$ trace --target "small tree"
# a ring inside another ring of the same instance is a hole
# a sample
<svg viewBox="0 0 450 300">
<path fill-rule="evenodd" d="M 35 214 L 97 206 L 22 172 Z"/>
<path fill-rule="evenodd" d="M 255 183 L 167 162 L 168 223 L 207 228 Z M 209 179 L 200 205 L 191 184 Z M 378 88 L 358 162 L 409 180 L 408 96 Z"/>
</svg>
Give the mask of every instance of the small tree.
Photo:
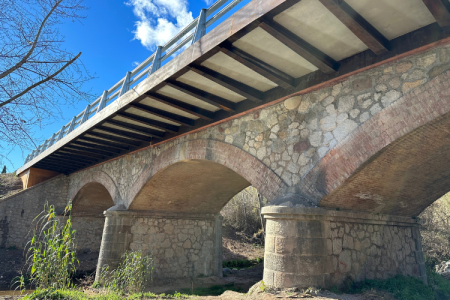
<svg viewBox="0 0 450 300">
<path fill-rule="evenodd" d="M 0 173 L 5 174 L 7 173 L 6 164 L 3 168 L 2 172 Z"/>
</svg>

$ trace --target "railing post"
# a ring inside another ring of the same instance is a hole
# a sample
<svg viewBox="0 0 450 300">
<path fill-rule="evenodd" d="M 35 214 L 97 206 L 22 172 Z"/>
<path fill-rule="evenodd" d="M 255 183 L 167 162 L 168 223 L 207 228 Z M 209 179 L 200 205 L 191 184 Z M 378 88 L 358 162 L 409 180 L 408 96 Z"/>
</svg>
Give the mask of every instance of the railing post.
<svg viewBox="0 0 450 300">
<path fill-rule="evenodd" d="M 83 114 L 82 118 L 80 122 L 80 125 L 84 123 L 84 122 L 88 120 L 89 116 L 90 105 L 89 103 L 86 107 L 86 108 Z"/>
<path fill-rule="evenodd" d="M 41 153 L 42 145 L 40 145 L 37 147 L 36 156 L 37 156 Z"/>
<path fill-rule="evenodd" d="M 122 96 L 124 94 L 128 91 L 129 87 L 129 84 L 131 76 L 131 72 L 127 72 L 126 76 L 124 80 L 123 84 L 118 97 Z"/>
<path fill-rule="evenodd" d="M 50 147 L 54 144 L 56 136 L 56 134 L 55 132 L 52 136 L 48 147 Z"/>
<path fill-rule="evenodd" d="M 30 159 L 31 153 L 26 157 L 24 164 L 26 164 Z"/>
<path fill-rule="evenodd" d="M 160 68 L 161 64 L 161 60 L 162 46 L 158 46 L 156 51 L 155 54 L 152 64 L 151 69 L 148 75 L 149 76 L 154 73 L 154 72 Z"/>
<path fill-rule="evenodd" d="M 64 135 L 65 125 L 63 125 L 58 136 L 57 141 L 59 141 L 63 136 Z"/>
<path fill-rule="evenodd" d="M 70 124 L 67 134 L 68 134 L 72 131 L 73 131 L 75 124 L 76 120 L 76 116 L 74 116 Z"/>
<path fill-rule="evenodd" d="M 96 113 L 99 113 L 106 105 L 108 91 L 106 89 L 103 93 L 97 109 Z"/>
<path fill-rule="evenodd" d="M 45 140 L 43 144 L 43 146 L 42 151 L 45 151 L 48 147 L 49 140 Z"/>
<path fill-rule="evenodd" d="M 206 15 L 207 11 L 206 9 L 202 9 L 200 13 L 197 25 L 195 31 L 192 41 L 192 45 L 193 44 L 206 34 Z"/>
</svg>

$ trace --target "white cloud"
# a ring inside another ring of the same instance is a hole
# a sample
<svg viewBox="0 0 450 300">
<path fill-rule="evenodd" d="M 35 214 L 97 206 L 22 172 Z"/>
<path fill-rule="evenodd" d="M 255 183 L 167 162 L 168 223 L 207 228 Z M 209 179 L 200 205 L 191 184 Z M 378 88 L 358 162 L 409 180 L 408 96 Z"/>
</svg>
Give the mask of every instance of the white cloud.
<svg viewBox="0 0 450 300">
<path fill-rule="evenodd" d="M 214 0 L 204 0 L 205 3 L 209 6 L 216 1 Z"/>
<path fill-rule="evenodd" d="M 134 61 L 133 63 L 132 61 L 132 66 L 138 66 L 140 63 L 138 61 Z"/>
<path fill-rule="evenodd" d="M 139 40 L 143 46 L 150 50 L 154 51 L 158 45 L 163 45 L 179 32 L 183 28 L 189 24 L 193 19 L 192 12 L 188 11 L 188 4 L 187 0 L 128 0 L 127 5 L 133 6 L 133 12 L 139 20 L 135 24 L 137 30 L 133 31 L 135 39 Z M 208 2 L 213 0 L 204 0 Z"/>
</svg>

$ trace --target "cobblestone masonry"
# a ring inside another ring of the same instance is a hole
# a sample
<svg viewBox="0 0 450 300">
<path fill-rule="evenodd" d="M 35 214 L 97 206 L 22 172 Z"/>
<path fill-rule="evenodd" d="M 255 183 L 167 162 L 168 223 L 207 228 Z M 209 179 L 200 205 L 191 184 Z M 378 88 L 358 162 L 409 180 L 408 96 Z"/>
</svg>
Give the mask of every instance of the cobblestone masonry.
<svg viewBox="0 0 450 300">
<path fill-rule="evenodd" d="M 99 260 L 98 271 L 106 265 L 114 268 L 123 254 L 129 250 L 138 250 L 150 254 L 154 260 L 154 278 L 158 279 L 207 276 L 222 276 L 222 237 L 221 233 L 222 217 L 217 215 L 157 214 L 135 211 L 109 211 L 106 213 L 107 219 Z M 120 246 L 116 248 L 117 240 L 123 241 Z"/>
<path fill-rule="evenodd" d="M 0 201 L 0 247 L 12 247 L 23 248 L 30 239 L 30 231 L 32 228 L 32 222 L 37 215 L 43 210 L 46 203 L 53 204 L 57 212 L 62 212 L 67 202 L 67 193 L 69 180 L 66 176 L 60 175 Z"/>
<path fill-rule="evenodd" d="M 221 276 L 222 270 L 220 266 L 222 265 L 221 252 L 221 217 L 218 216 L 220 225 L 216 225 L 216 218 L 210 219 L 199 219 L 206 216 L 199 216 L 189 219 L 185 215 L 183 219 L 169 219 L 165 217 L 153 218 L 138 218 L 131 228 L 133 236 L 133 240 L 130 245 L 130 250 L 135 250 L 150 251 L 153 255 L 155 266 L 154 273 L 156 278 L 174 278 L 206 276 Z"/>
<path fill-rule="evenodd" d="M 399 273 L 420 278 L 426 282 L 426 274 L 419 230 L 419 224 L 413 219 L 405 217 L 397 217 L 356 213 L 329 211 L 317 208 L 293 208 L 265 207 L 263 213 L 267 219 L 267 234 L 266 239 L 264 281 L 269 285 L 274 285 L 278 287 L 311 286 L 329 287 L 342 284 L 347 277 L 359 282 L 365 279 L 384 279 L 395 275 Z"/>
<path fill-rule="evenodd" d="M 157 162 L 168 151 L 174 152 L 169 161 L 174 162 L 190 156 L 212 159 L 221 163 L 232 161 L 230 167 L 258 188 L 270 200 L 286 191 L 302 194 L 316 203 L 339 186 L 360 166 L 368 159 L 394 140 L 424 124 L 450 111 L 448 90 L 449 46 L 445 45 L 434 49 L 379 66 L 345 78 L 331 86 L 305 94 L 295 96 L 281 102 L 256 110 L 233 119 L 131 154 L 71 175 L 71 194 L 76 193 L 84 179 L 92 173 L 102 173 L 112 187 L 110 193 L 115 195 L 114 201 L 128 206 L 136 194 L 161 162 Z M 251 173 L 242 164 L 249 156 L 261 163 L 264 171 Z M 348 141 L 355 145 L 350 152 L 345 146 Z M 222 151 L 216 158 L 211 158 L 211 153 Z M 432 97 L 427 96 L 430 91 L 437 93 Z M 407 105 L 411 99 L 418 105 Z M 240 162 L 234 157 L 237 153 L 241 158 Z M 396 119 L 392 114 L 400 116 Z M 322 175 L 326 174 L 325 182 Z"/>
</svg>

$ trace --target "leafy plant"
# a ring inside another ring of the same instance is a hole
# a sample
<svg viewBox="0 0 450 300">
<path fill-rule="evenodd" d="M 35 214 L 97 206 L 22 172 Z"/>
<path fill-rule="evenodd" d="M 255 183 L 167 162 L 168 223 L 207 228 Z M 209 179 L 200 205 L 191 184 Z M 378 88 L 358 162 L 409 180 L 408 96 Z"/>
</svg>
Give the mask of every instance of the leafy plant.
<svg viewBox="0 0 450 300">
<path fill-rule="evenodd" d="M 115 270 L 111 270 L 107 267 L 102 270 L 100 277 L 101 277 L 101 281 L 108 290 L 126 293 L 143 293 L 146 286 L 149 280 L 152 280 L 153 266 L 153 260 L 150 256 L 138 251 L 133 251 L 131 252 L 126 252 L 122 257 L 122 261 Z"/>
<path fill-rule="evenodd" d="M 412 277 L 399 275 L 385 280 L 367 280 L 357 283 L 353 283 L 349 290 L 345 291 L 348 293 L 360 293 L 374 289 L 388 292 L 392 294 L 396 300 L 420 300 L 425 299 L 434 300 L 443 300 L 450 299 L 450 282 L 439 275 L 429 266 L 427 270 L 428 286 L 420 280 Z"/>
<path fill-rule="evenodd" d="M 35 225 L 32 239 L 27 245 L 27 253 L 28 277 L 29 283 L 39 289 L 51 288 L 54 289 L 62 289 L 72 287 L 71 278 L 76 270 L 74 265 L 78 262 L 76 256 L 75 235 L 76 231 L 72 229 L 71 218 L 69 214 L 71 207 L 70 203 L 65 209 L 64 216 L 68 216 L 64 225 L 56 215 L 54 206 L 47 203 L 43 211 L 34 219 Z M 18 286 L 22 291 L 25 287 L 25 277 L 22 273 L 18 281 Z"/>
</svg>

